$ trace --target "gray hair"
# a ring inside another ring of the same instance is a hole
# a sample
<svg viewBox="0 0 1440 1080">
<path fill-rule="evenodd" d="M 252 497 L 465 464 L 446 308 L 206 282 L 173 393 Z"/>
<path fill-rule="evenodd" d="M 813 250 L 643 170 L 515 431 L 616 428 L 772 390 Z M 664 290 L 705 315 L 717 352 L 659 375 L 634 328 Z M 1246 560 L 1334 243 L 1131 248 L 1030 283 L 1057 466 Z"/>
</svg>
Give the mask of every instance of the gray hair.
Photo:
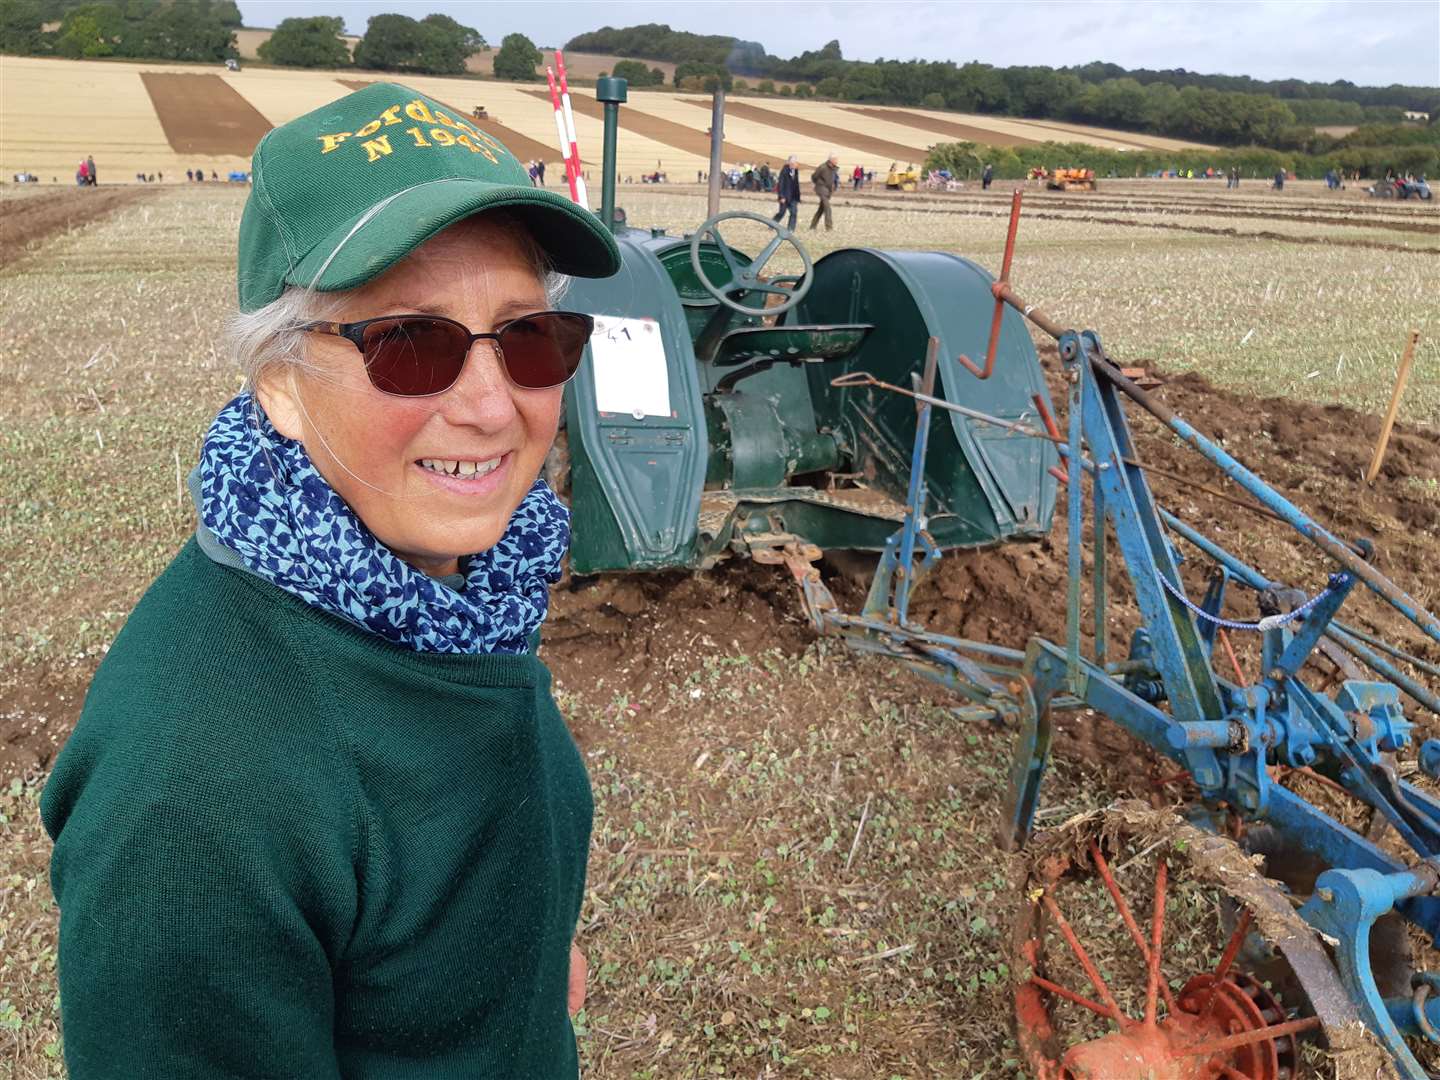
<svg viewBox="0 0 1440 1080">
<path fill-rule="evenodd" d="M 253 391 L 259 378 L 267 368 L 286 365 L 305 370 L 315 370 L 306 358 L 304 348 L 305 334 L 298 328 L 312 322 L 327 321 L 343 306 L 344 292 L 325 292 L 306 286 L 291 285 L 275 300 L 252 312 L 236 312 L 230 317 L 224 331 L 226 350 L 245 376 L 245 389 Z M 555 271 L 548 256 L 520 220 L 503 210 L 487 214 L 487 219 L 500 224 L 516 241 L 542 283 L 548 308 L 557 308 L 568 289 L 571 278 Z"/>
</svg>

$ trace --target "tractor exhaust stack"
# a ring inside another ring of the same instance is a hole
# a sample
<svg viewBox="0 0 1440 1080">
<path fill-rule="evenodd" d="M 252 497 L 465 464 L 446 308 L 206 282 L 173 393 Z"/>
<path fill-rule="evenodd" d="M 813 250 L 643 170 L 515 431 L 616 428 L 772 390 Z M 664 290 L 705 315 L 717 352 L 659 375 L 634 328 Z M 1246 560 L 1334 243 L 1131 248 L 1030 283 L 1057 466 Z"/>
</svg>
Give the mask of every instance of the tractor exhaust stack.
<svg viewBox="0 0 1440 1080">
<path fill-rule="evenodd" d="M 620 104 L 626 102 L 628 97 L 628 86 L 626 78 L 604 77 L 597 80 L 595 97 L 603 104 L 604 116 L 601 219 L 605 226 L 613 233 L 616 229 L 615 210 L 615 187 L 618 164 L 617 159 L 618 118 Z"/>
</svg>

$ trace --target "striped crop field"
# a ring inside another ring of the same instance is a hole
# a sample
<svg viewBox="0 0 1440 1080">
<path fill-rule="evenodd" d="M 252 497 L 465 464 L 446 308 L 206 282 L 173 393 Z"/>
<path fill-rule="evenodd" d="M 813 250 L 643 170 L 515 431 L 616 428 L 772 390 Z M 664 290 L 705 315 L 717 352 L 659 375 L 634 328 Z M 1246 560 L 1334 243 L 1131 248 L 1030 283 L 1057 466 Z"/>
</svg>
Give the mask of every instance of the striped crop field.
<svg viewBox="0 0 1440 1080">
<path fill-rule="evenodd" d="M 0 68 L 0 176 L 29 171 L 46 181 L 69 182 L 79 159 L 93 154 L 102 180 L 127 181 L 137 173 L 181 175 L 190 167 L 224 174 L 246 168 L 255 143 L 265 131 L 342 95 L 348 88 L 384 77 L 376 74 L 251 67 L 235 73 L 199 65 L 81 61 L 7 56 Z M 865 107 L 767 97 L 732 96 L 727 107 L 725 164 L 781 162 L 793 153 L 809 168 L 835 150 L 848 171 L 855 163 L 882 173 L 891 161 L 919 164 L 934 143 L 965 139 L 997 145 L 1027 145 L 1049 140 L 1082 142 L 1117 148 L 1180 148 L 1190 143 L 1074 125 L 913 109 Z M 622 177 L 660 171 L 676 182 L 708 168 L 709 99 L 702 96 L 633 89 L 622 112 L 618 167 Z M 401 80 L 470 116 L 478 105 L 487 110 L 486 128 L 524 160 L 543 156 L 553 168 L 560 160 L 548 92 L 542 82 L 528 85 L 485 79 L 408 76 Z M 578 143 L 587 166 L 598 170 L 601 144 L 601 109 L 590 87 L 574 88 Z M 574 55 L 570 65 L 578 77 L 598 75 L 600 57 Z"/>
</svg>

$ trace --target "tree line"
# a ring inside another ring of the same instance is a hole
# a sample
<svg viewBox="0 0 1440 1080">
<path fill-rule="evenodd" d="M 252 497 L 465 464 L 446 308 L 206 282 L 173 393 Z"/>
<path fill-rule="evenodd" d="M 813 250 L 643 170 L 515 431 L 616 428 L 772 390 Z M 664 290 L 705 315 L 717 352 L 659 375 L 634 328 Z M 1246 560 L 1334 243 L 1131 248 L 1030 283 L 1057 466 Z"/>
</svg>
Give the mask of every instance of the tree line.
<svg viewBox="0 0 1440 1080">
<path fill-rule="evenodd" d="M 1403 86 L 1361 87 L 1344 80 L 1324 84 L 1293 79 L 1264 81 L 1242 76 L 1204 75 L 1183 70 L 1128 69 L 1101 62 L 1059 69 L 1042 66 L 997 67 L 977 62 L 878 60 L 870 63 L 844 59 L 838 40 L 788 59 L 772 56 L 760 44 L 726 36 L 689 34 L 658 23 L 622 28 L 607 27 L 573 37 L 565 47 L 570 50 L 608 53 L 637 59 L 666 60 L 761 79 L 760 87 L 783 80 L 811 86 L 816 95 L 843 101 L 919 106 L 972 112 L 1067 120 L 1234 145 L 1280 142 L 1286 129 L 1399 121 L 1407 109 L 1440 114 L 1440 88 Z"/>
<path fill-rule="evenodd" d="M 120 57 L 169 60 L 216 61 L 237 57 L 234 32 L 241 24 L 241 13 L 233 0 L 127 0 L 123 3 L 64 0 L 3 0 L 0 4 L 0 52 L 49 55 L 77 58 Z"/>
<path fill-rule="evenodd" d="M 78 58 L 114 57 L 215 62 L 239 57 L 234 33 L 241 25 L 241 15 L 234 0 L 0 0 L 0 52 Z M 353 58 L 340 16 L 291 17 L 283 20 L 257 51 L 261 60 L 279 65 L 320 68 L 358 67 L 370 70 L 446 75 L 464 74 L 470 56 L 491 49 L 481 32 L 444 14 L 430 14 L 418 20 L 402 14 L 379 14 L 369 19 L 365 35 L 355 43 Z M 524 34 L 510 34 L 494 52 L 493 65 L 497 78 L 532 80 L 543 54 Z"/>
</svg>

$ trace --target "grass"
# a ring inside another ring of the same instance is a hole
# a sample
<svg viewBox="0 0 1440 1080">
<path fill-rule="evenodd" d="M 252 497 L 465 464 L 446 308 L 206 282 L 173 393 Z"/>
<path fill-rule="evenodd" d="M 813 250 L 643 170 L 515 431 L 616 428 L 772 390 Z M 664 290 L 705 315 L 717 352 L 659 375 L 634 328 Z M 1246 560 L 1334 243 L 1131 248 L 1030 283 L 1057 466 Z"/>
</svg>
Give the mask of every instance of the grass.
<svg viewBox="0 0 1440 1080">
<path fill-rule="evenodd" d="M 1009 751 L 1003 734 L 986 728 L 956 736 L 953 717 L 937 704 L 914 704 L 914 687 L 883 664 L 856 666 L 842 651 L 817 645 L 802 655 L 717 656 L 674 685 L 655 688 L 641 711 L 624 705 L 585 718 L 592 705 L 562 693 L 562 706 L 597 738 L 589 753 L 597 798 L 596 839 L 581 940 L 593 941 L 594 999 L 579 1023 L 587 1075 L 648 1077 L 785 1075 L 827 1077 L 1001 1075 L 1014 1070 L 1008 1031 L 978 1026 L 1001 1004 L 996 996 L 1005 967 L 998 929 L 1008 867 L 969 808 L 1003 777 Z M 643 750 L 626 750 L 645 726 L 664 720 L 683 726 L 686 745 L 704 748 L 666 766 Z M 783 706 L 799 683 L 830 687 L 804 714 Z M 956 1028 L 975 1032 L 950 1047 Z"/>
<path fill-rule="evenodd" d="M 1019 1071 L 1007 1018 L 1009 864 L 992 843 L 1009 760 L 1009 734 L 957 721 L 944 697 L 880 661 L 861 661 L 824 642 L 789 651 L 703 637 L 693 655 L 637 686 L 622 672 L 558 682 L 557 695 L 584 747 L 596 792 L 595 836 L 580 939 L 591 963 L 591 998 L 576 1024 L 586 1075 L 599 1078 L 732 1077 L 1012 1077 Z M 177 485 L 211 416 L 239 385 L 217 342 L 233 297 L 233 257 L 241 193 L 219 188 L 168 190 L 51 244 L 0 275 L 0 401 L 0 609 L 0 695 L 49 680 L 81 688 L 138 596 L 194 526 L 191 507 Z M 1119 357 L 1156 358 L 1167 371 L 1195 365 L 1224 386 L 1380 409 L 1405 326 L 1426 334 L 1402 417 L 1440 424 L 1436 258 L 1085 223 L 1073 213 L 1025 220 L 1014 277 L 1018 291 L 1049 310 L 1100 330 Z M 37 822 L 38 775 L 0 785 L 0 1067 L 18 1080 L 60 1076 L 53 910 L 46 879 L 48 844 Z M 1003 201 L 988 209 L 935 214 L 921 204 L 839 205 L 837 232 L 804 235 L 816 256 L 843 245 L 953 248 L 992 268 L 1000 261 Z M 1045 802 L 1051 820 L 1108 801 L 1123 780 L 1070 756 L 1053 771 Z M 703 215 L 703 198 L 634 187 L 620 193 L 633 221 L 685 231 Z M 761 199 L 732 197 L 725 206 L 761 209 Z"/>
</svg>

